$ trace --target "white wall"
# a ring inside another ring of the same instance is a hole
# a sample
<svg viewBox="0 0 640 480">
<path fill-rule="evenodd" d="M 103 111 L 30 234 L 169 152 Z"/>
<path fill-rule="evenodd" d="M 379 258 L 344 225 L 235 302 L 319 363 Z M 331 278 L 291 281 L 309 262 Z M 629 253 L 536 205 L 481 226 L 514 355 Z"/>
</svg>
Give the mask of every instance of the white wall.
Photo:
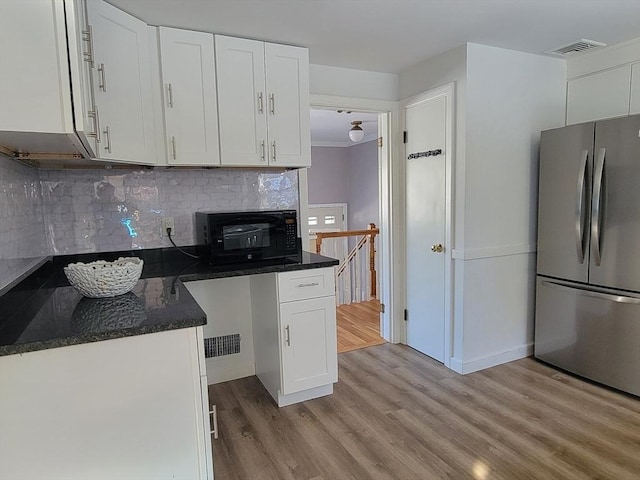
<svg viewBox="0 0 640 480">
<path fill-rule="evenodd" d="M 308 200 L 310 204 L 348 203 L 349 199 L 348 186 L 349 179 L 348 166 L 348 149 L 340 147 L 319 147 L 311 146 L 311 152 L 312 166 L 307 170 L 308 186 Z"/>
<path fill-rule="evenodd" d="M 454 183 L 454 267 L 452 345 L 451 366 L 458 371 L 465 373 L 528 355 L 533 339 L 533 300 L 534 296 L 538 142 L 540 130 L 563 126 L 566 101 L 566 66 L 564 60 L 467 43 L 402 72 L 400 76 L 400 96 L 406 98 L 450 82 L 455 82 L 455 151 L 453 157 Z"/>
<path fill-rule="evenodd" d="M 464 245 L 454 255 L 457 264 L 462 263 L 464 307 L 462 341 L 462 372 L 467 372 L 490 366 L 530 354 L 533 340 L 538 153 L 540 130 L 564 126 L 566 95 L 566 65 L 564 60 L 474 44 L 467 44 L 466 132 Z"/>
<path fill-rule="evenodd" d="M 339 67 L 310 64 L 310 94 L 339 96 L 343 97 L 394 101 L 398 100 L 398 87 L 399 77 L 395 74 L 365 71 Z"/>
<path fill-rule="evenodd" d="M 344 148 L 348 155 L 348 226 L 350 230 L 366 229 L 369 223 L 374 223 L 379 226 L 378 164 L 378 148 L 376 140 Z"/>
</svg>

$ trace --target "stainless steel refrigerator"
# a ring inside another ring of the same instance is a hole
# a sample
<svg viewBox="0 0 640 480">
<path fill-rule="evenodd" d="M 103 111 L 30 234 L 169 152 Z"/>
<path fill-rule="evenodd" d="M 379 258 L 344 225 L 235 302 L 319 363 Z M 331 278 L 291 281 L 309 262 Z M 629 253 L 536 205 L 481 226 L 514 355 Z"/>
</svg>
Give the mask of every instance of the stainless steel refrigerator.
<svg viewBox="0 0 640 480">
<path fill-rule="evenodd" d="M 581 124 L 542 132 L 540 151 L 537 272 L 534 357 L 563 369 L 632 394 L 640 395 L 640 115 Z"/>
</svg>

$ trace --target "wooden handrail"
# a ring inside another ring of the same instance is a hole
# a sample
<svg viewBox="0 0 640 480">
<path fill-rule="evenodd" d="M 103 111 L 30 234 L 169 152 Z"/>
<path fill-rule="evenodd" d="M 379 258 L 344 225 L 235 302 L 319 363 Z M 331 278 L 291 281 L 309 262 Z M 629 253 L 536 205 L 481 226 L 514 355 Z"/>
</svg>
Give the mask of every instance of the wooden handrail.
<svg viewBox="0 0 640 480">
<path fill-rule="evenodd" d="M 368 229 L 362 230 L 341 231 L 333 232 L 315 232 L 316 238 L 316 253 L 320 254 L 322 241 L 325 238 L 335 238 L 355 236 L 364 235 L 364 236 L 371 235 L 373 239 L 378 234 L 380 233 L 379 229 L 374 225 L 376 224 L 370 223 Z"/>
<path fill-rule="evenodd" d="M 377 281 L 377 276 L 375 266 L 375 236 L 379 234 L 380 230 L 371 222 L 366 230 L 358 230 L 331 232 L 316 232 L 316 253 L 321 254 L 322 241 L 326 238 L 344 238 L 354 236 L 363 236 L 363 237 L 345 259 L 342 265 L 339 266 L 337 276 L 346 268 L 346 264 L 355 257 L 357 251 L 361 249 L 365 242 L 367 237 L 369 237 L 369 269 L 371 277 L 371 297 L 376 299 L 377 293 L 376 285 Z"/>
</svg>

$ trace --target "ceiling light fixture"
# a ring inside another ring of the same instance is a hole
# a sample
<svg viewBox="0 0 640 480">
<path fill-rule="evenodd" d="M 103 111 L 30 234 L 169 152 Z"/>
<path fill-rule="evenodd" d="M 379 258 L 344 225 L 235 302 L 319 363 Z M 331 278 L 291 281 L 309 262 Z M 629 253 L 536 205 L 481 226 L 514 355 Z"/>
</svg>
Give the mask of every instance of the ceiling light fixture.
<svg viewBox="0 0 640 480">
<path fill-rule="evenodd" d="M 362 121 L 352 121 L 351 124 L 353 125 L 349 132 L 349 137 L 351 141 L 356 142 L 363 140 L 364 136 L 364 132 L 360 126 L 362 123 Z"/>
</svg>

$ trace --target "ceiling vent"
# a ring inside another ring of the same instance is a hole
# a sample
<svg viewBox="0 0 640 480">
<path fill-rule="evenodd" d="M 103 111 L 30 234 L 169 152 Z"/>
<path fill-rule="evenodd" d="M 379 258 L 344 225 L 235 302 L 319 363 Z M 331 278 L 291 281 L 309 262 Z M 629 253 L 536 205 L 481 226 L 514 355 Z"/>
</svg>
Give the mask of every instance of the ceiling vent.
<svg viewBox="0 0 640 480">
<path fill-rule="evenodd" d="M 586 39 L 582 39 L 573 43 L 551 50 L 545 51 L 544 53 L 560 56 L 570 56 L 576 54 L 585 52 L 604 47 L 607 45 L 605 43 Z"/>
</svg>

